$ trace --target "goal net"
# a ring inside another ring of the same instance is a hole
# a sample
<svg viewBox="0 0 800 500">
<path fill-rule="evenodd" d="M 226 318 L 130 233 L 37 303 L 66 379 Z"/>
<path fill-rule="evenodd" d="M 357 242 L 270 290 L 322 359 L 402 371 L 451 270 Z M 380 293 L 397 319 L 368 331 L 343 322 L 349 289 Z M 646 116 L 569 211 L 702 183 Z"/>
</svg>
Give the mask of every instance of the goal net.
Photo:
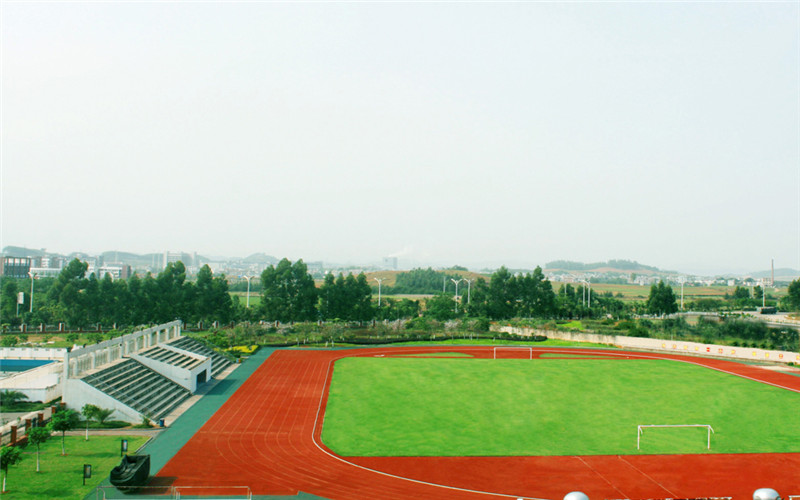
<svg viewBox="0 0 800 500">
<path fill-rule="evenodd" d="M 533 348 L 529 347 L 493 347 L 493 359 L 533 359 Z"/>
<path fill-rule="evenodd" d="M 641 442 L 645 428 L 707 428 L 707 449 L 710 450 L 710 441 L 711 435 L 714 431 L 711 425 L 705 424 L 651 424 L 647 425 L 637 425 L 637 450 L 640 449 Z"/>
</svg>

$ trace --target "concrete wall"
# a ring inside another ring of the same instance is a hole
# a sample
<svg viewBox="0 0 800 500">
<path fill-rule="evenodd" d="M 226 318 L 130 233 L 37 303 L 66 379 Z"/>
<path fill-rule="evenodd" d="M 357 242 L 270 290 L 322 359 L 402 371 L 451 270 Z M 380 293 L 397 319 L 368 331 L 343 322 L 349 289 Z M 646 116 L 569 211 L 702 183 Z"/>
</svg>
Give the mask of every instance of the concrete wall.
<svg viewBox="0 0 800 500">
<path fill-rule="evenodd" d="M 110 417 L 111 420 L 123 420 L 132 423 L 141 423 L 142 419 L 142 415 L 134 409 L 126 405 L 86 383 L 81 379 L 72 378 L 65 381 L 65 393 L 69 394 L 68 407 L 76 411 L 80 412 L 85 404 L 91 404 L 108 409 L 114 409 L 115 411 Z"/>
<path fill-rule="evenodd" d="M 74 350 L 66 354 L 64 361 L 64 379 L 71 377 L 76 377 L 88 371 L 109 363 L 128 355 L 181 336 L 181 322 L 177 320 L 172 322 L 141 330 L 90 346 Z"/>
<path fill-rule="evenodd" d="M 53 362 L 0 380 L 0 390 L 20 391 L 26 395 L 30 401 L 35 401 L 48 402 L 63 396 L 61 380 L 62 376 L 63 366 L 62 362 Z"/>
<path fill-rule="evenodd" d="M 5 359 L 38 359 L 42 360 L 49 359 L 56 359 L 60 360 L 64 358 L 67 352 L 67 348 L 52 348 L 30 347 L 2 347 L 0 350 L 0 358 Z"/>
<path fill-rule="evenodd" d="M 208 369 L 207 380 L 210 380 L 211 368 L 211 359 L 191 353 L 185 352 L 178 349 L 172 348 L 173 351 L 179 351 L 197 359 L 203 359 L 203 362 L 191 369 L 183 368 L 147 357 L 136 354 L 131 354 L 130 357 L 189 390 L 190 392 L 195 393 L 197 389 L 197 375 Z"/>
<path fill-rule="evenodd" d="M 589 342 L 612 345 L 627 348 L 672 352 L 678 354 L 692 354 L 743 360 L 764 361 L 787 363 L 800 363 L 800 353 L 788 351 L 778 351 L 753 348 L 737 347 L 683 341 L 621 336 L 611 336 L 592 333 L 570 332 L 507 326 L 493 326 L 491 331 L 505 332 L 523 336 L 542 335 L 550 338 L 581 342 Z"/>
</svg>

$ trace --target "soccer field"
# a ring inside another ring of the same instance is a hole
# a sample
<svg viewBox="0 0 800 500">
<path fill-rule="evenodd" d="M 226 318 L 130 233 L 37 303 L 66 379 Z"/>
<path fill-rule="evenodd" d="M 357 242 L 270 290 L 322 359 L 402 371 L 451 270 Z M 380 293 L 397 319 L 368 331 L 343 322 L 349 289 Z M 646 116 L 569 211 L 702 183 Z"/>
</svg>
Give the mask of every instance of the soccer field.
<svg viewBox="0 0 800 500">
<path fill-rule="evenodd" d="M 800 394 L 683 362 L 664 360 L 595 359 L 549 357 L 531 360 L 511 359 L 352 357 L 335 362 L 321 439 L 333 451 L 344 456 L 490 456 L 656 454 L 707 453 L 705 428 L 646 429 L 641 440 L 641 450 L 637 450 L 637 424 L 710 424 L 714 430 L 710 453 L 800 452 L 800 418 Z"/>
</svg>

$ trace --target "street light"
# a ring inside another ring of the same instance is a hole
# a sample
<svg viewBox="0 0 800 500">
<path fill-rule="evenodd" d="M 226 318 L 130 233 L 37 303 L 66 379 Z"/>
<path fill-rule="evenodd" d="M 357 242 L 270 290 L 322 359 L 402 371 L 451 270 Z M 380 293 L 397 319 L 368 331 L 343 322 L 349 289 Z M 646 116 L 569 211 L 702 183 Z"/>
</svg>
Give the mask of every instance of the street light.
<svg viewBox="0 0 800 500">
<path fill-rule="evenodd" d="M 451 281 L 453 281 L 455 285 L 455 293 L 454 297 L 455 305 L 454 309 L 457 314 L 458 312 L 458 284 L 465 279 L 462 278 L 458 280 L 452 279 L 451 277 Z"/>
<path fill-rule="evenodd" d="M 468 285 L 468 305 L 470 304 L 470 300 L 471 282 L 475 279 L 465 279 Z"/>
<path fill-rule="evenodd" d="M 33 273 L 30 271 L 28 271 L 28 275 L 30 276 L 31 282 L 31 297 L 29 313 L 30 312 L 32 313 L 33 308 L 34 290 L 34 281 L 37 276 L 37 273 Z"/>
<path fill-rule="evenodd" d="M 379 309 L 381 305 L 381 287 L 382 281 L 388 279 L 386 278 L 373 278 L 374 280 L 378 282 L 379 288 L 378 305 Z"/>
<path fill-rule="evenodd" d="M 239 277 L 246 279 L 248 284 L 247 289 L 247 293 L 246 306 L 249 310 L 250 292 L 250 280 L 255 276 L 249 276 L 245 275 Z"/>
</svg>

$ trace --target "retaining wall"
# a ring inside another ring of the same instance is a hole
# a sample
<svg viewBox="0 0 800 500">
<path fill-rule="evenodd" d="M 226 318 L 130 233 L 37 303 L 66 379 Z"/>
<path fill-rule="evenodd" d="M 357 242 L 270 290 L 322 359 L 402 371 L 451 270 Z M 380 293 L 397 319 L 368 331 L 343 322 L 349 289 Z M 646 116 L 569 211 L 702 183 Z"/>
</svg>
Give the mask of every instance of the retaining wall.
<svg viewBox="0 0 800 500">
<path fill-rule="evenodd" d="M 693 354 L 737 359 L 742 360 L 753 360 L 786 363 L 800 363 L 800 353 L 788 351 L 781 351 L 742 347 L 727 346 L 684 341 L 622 336 L 603 335 L 594 333 L 585 333 L 569 331 L 561 331 L 537 329 L 524 327 L 500 326 L 492 325 L 492 331 L 502 332 L 525 336 L 542 335 L 549 338 L 581 342 L 588 342 L 612 345 L 627 348 L 663 351 L 685 354 Z"/>
</svg>

